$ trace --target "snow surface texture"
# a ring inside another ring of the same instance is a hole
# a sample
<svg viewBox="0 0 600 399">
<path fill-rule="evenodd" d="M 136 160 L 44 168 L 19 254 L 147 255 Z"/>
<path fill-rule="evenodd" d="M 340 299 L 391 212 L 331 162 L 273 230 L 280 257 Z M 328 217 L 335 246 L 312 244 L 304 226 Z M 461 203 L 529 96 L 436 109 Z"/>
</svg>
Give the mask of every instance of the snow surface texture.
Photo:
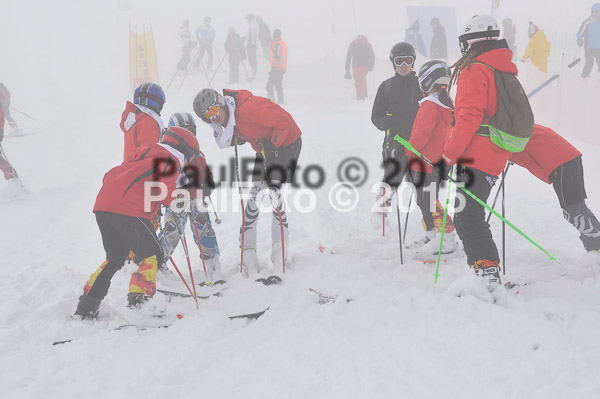
<svg viewBox="0 0 600 399">
<path fill-rule="evenodd" d="M 381 134 L 371 125 L 370 114 L 377 83 L 391 73 L 386 57 L 389 46 L 403 37 L 405 2 L 357 6 L 358 25 L 371 40 L 380 59 L 369 87 L 370 100 L 357 103 L 351 81 L 343 81 L 343 63 L 339 63 L 339 88 L 287 88 L 285 105 L 304 133 L 300 165 L 321 164 L 328 175 L 324 187 L 316 192 L 318 204 L 314 213 L 289 213 L 291 262 L 282 285 L 266 287 L 238 275 L 240 212 L 219 212 L 222 224 L 215 226 L 229 283 L 222 297 L 201 301 L 197 312 L 192 299 L 157 296 L 137 315 L 126 308 L 126 292 L 133 266 L 126 265 L 115 277 L 97 323 L 68 321 L 86 280 L 105 257 L 92 209 L 104 173 L 121 162 L 123 142 L 118 125 L 125 101 L 130 99 L 127 64 L 127 22 L 153 22 L 163 86 L 170 77 L 179 55 L 178 24 L 193 11 L 192 28 L 208 13 L 218 27 L 219 55 L 228 23 L 244 33 L 246 12 L 262 13 L 272 29 L 279 14 L 290 49 L 290 75 L 295 64 L 294 51 L 311 59 L 301 32 L 307 27 L 294 20 L 309 13 L 296 5 L 290 10 L 272 11 L 273 2 L 231 10 L 218 2 L 203 10 L 198 3 L 182 2 L 176 6 L 131 1 L 132 12 L 118 12 L 116 2 L 99 2 L 93 8 L 80 2 L 38 2 L 32 14 L 29 2 L 10 1 L 1 33 L 8 43 L 0 75 L 13 94 L 13 106 L 35 116 L 36 122 L 12 113 L 26 134 L 17 137 L 8 130 L 2 147 L 32 193 L 0 205 L 3 224 L 0 242 L 2 277 L 0 284 L 0 396 L 8 398 L 129 398 L 398 398 L 590 398 L 600 396 L 600 341 L 600 268 L 597 257 L 585 253 L 574 229 L 563 218 L 552 188 L 517 167 L 511 168 L 506 189 L 507 217 L 563 262 L 554 264 L 529 243 L 507 228 L 507 281 L 531 284 L 492 296 L 477 283 L 462 256 L 441 264 L 438 284 L 433 283 L 434 266 L 412 260 L 409 251 L 404 252 L 405 265 L 399 263 L 396 216 L 392 213 L 385 237 L 369 211 L 374 197 L 370 186 L 379 180 Z M 586 82 L 579 79 L 581 65 L 560 78 L 532 100 L 537 122 L 553 127 L 583 152 L 589 207 L 600 215 L 600 187 L 595 176 L 600 168 L 598 96 L 600 81 L 596 72 Z M 523 31 L 533 15 L 544 22 L 547 30 L 572 34 L 589 12 L 588 2 L 541 9 L 542 2 L 507 2 L 497 17 L 511 16 Z M 336 167 L 348 155 L 364 158 L 371 172 L 357 208 L 349 213 L 336 212 L 328 205 L 328 190 L 337 182 Z M 313 11 L 315 44 L 315 60 L 333 48 L 341 59 L 355 34 L 348 7 L 335 0 L 334 7 L 347 18 L 337 18 L 337 34 L 329 36 L 330 20 Z M 163 116 L 165 121 L 173 111 L 191 111 L 192 98 L 207 83 L 201 73 L 194 73 L 181 90 L 169 90 Z M 227 164 L 232 151 L 218 151 L 208 127 L 199 126 L 199 143 L 214 169 Z M 144 321 L 145 325 L 173 324 L 168 328 L 112 330 L 159 309 L 171 317 Z M 259 228 L 259 258 L 269 265 L 270 243 L 270 215 L 262 215 Z M 247 82 L 236 86 L 264 96 L 266 65 L 259 60 L 259 76 L 252 86 Z M 419 211 L 409 214 L 407 243 L 422 236 Z M 456 2 L 458 21 L 489 8 L 478 9 L 475 1 Z M 523 84 L 528 92 L 540 81 L 528 64 L 519 64 Z M 227 316 L 260 311 L 271 307 L 258 321 L 229 320 Z M 310 287 L 339 299 L 322 306 Z M 226 87 L 228 73 L 218 72 L 212 87 Z M 493 233 L 500 247 L 501 223 L 492 218 Z M 185 268 L 184 252 L 178 247 L 174 259 L 181 268 Z M 194 270 L 202 268 L 196 248 L 191 248 Z M 69 339 L 74 341 L 53 347 L 51 342 Z M 550 72 L 562 69 L 558 57 Z M 242 148 L 241 155 L 252 156 L 250 148 Z M 391 10 L 401 17 L 394 25 Z M 37 26 L 34 38 L 28 24 Z M 10 187 L 2 180 L 0 191 Z M 200 294 L 213 291 L 199 287 Z"/>
</svg>

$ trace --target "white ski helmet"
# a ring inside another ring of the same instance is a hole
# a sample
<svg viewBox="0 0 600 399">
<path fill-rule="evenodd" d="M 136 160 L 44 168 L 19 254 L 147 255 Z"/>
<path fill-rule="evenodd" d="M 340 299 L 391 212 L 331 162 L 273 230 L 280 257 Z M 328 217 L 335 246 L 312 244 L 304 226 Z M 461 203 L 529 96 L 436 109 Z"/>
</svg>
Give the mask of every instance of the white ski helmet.
<svg viewBox="0 0 600 399">
<path fill-rule="evenodd" d="M 472 43 L 488 40 L 498 40 L 500 33 L 500 29 L 497 21 L 493 16 L 484 14 L 480 15 L 476 15 L 467 21 L 461 30 L 458 38 L 460 45 L 462 54 L 464 55 L 470 50 Z"/>
</svg>

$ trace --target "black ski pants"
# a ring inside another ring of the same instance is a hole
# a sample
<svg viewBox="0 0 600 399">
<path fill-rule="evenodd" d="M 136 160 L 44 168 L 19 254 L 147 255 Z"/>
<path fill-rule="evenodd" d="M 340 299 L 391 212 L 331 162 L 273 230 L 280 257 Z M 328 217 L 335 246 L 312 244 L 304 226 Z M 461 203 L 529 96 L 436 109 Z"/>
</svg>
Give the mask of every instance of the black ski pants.
<svg viewBox="0 0 600 399">
<path fill-rule="evenodd" d="M 269 73 L 269 77 L 268 81 L 266 85 L 266 89 L 268 94 L 268 98 L 273 101 L 275 101 L 275 97 L 274 88 L 277 94 L 277 101 L 280 105 L 284 103 L 284 99 L 282 83 L 283 78 L 285 71 L 273 69 Z"/>
<path fill-rule="evenodd" d="M 600 72 L 600 49 L 591 49 L 585 48 L 585 64 L 582 73 L 581 77 L 585 78 L 589 77 L 595 60 L 598 68 L 598 72 Z"/>
<path fill-rule="evenodd" d="M 461 190 L 458 188 L 455 209 L 459 209 L 461 202 L 465 204 L 464 208 L 455 214 L 454 225 L 458 235 L 464 246 L 464 250 L 467 256 L 467 261 L 470 266 L 476 261 L 482 259 L 499 262 L 499 258 L 498 251 L 493 239 L 490 227 L 485 218 L 485 208 Z M 494 185 L 498 177 L 490 175 L 477 169 L 472 168 L 462 165 L 458 165 L 456 181 L 465 183 L 465 187 L 484 202 L 486 202 Z"/>
<path fill-rule="evenodd" d="M 145 259 L 154 255 L 158 261 L 162 259 L 162 251 L 153 226 L 149 219 L 134 217 L 108 212 L 95 211 L 97 223 L 101 233 L 104 248 L 106 252 L 106 258 L 108 262 L 93 282 L 91 289 L 87 294 L 94 298 L 102 300 L 106 295 L 110 286 L 110 282 L 115 273 L 122 268 L 131 250 L 135 253 L 136 262 L 140 262 Z"/>
</svg>

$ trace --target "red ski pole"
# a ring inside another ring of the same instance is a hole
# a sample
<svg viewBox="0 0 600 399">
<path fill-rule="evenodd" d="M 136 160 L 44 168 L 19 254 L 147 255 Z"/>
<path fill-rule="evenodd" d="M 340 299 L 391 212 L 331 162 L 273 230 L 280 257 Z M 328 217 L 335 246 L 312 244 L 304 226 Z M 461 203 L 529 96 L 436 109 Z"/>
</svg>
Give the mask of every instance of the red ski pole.
<svg viewBox="0 0 600 399">
<path fill-rule="evenodd" d="M 209 279 L 205 262 L 205 260 L 201 243 L 201 238 L 197 228 L 197 226 L 194 219 L 192 215 L 193 213 L 193 209 L 190 215 L 190 221 L 193 225 L 196 237 L 197 243 L 199 249 L 205 275 L 207 279 Z"/>
</svg>

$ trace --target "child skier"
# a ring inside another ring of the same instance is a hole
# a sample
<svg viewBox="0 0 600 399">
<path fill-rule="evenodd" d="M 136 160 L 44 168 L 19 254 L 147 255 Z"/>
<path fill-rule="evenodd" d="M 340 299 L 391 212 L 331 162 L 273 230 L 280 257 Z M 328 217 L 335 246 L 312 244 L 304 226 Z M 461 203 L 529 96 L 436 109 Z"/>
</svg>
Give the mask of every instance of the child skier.
<svg viewBox="0 0 600 399">
<path fill-rule="evenodd" d="M 256 250 L 257 223 L 260 199 L 256 198 L 260 191 L 268 188 L 273 194 L 277 210 L 273 212 L 271 259 L 275 267 L 275 273 L 282 269 L 284 260 L 282 250 L 288 255 L 287 249 L 282 249 L 282 240 L 285 247 L 288 247 L 288 224 L 281 193 L 282 183 L 293 183 L 293 176 L 302 145 L 301 132 L 291 115 L 278 105 L 263 97 L 255 96 L 247 90 L 223 90 L 223 96 L 212 89 L 204 89 L 198 93 L 194 100 L 194 111 L 201 119 L 212 127 L 217 144 L 221 149 L 249 142 L 256 153 L 253 175 L 254 186 L 251 191 L 251 197 L 246 204 L 244 230 L 240 232 L 244 236 L 243 254 L 244 262 L 243 266 L 247 272 L 249 267 L 261 273 Z"/>
<path fill-rule="evenodd" d="M 580 239 L 587 251 L 600 251 L 600 222 L 585 203 L 586 194 L 583 176 L 582 154 L 566 140 L 550 128 L 536 124 L 531 137 L 524 151 L 512 154 L 510 160 L 525 168 L 541 180 L 553 186 L 564 216 L 580 233 Z"/>
<path fill-rule="evenodd" d="M 443 149 L 450 135 L 454 104 L 450 98 L 447 89 L 450 83 L 451 74 L 448 65 L 442 61 L 433 60 L 424 64 L 419 71 L 418 77 L 420 88 L 427 96 L 419 102 L 420 106 L 414 123 L 409 142 L 417 150 L 436 165 L 441 161 Z M 428 260 L 436 258 L 439 252 L 444 210 L 438 199 L 439 184 L 445 171 L 434 171 L 432 167 L 420 159 L 410 150 L 406 148 L 410 177 L 416 188 L 416 201 L 423 215 L 423 226 L 426 232 L 426 237 L 417 244 L 425 244 L 417 250 L 416 255 L 419 260 Z M 456 241 L 452 219 L 448 217 L 443 244 L 442 253 L 448 254 L 456 250 Z"/>
<path fill-rule="evenodd" d="M 158 212 L 161 204 L 168 205 L 173 201 L 171 194 L 175 189 L 182 167 L 199 154 L 199 147 L 196 138 L 187 130 L 177 127 L 171 127 L 163 136 L 160 143 L 140 148 L 131 154 L 129 158 L 119 166 L 112 169 L 104 176 L 103 183 L 96 200 L 94 210 L 106 253 L 106 259 L 90 277 L 85 285 L 75 313 L 83 318 L 96 318 L 100 303 L 107 294 L 112 277 L 124 264 L 130 251 L 134 251 L 139 268 L 131 277 L 128 296 L 129 306 L 139 306 L 145 300 L 155 294 L 158 261 L 163 258 L 162 251 L 151 222 Z M 167 189 L 167 195 L 162 202 L 150 201 L 150 208 L 146 209 L 145 182 L 163 182 Z M 165 169 L 173 173 L 164 173 Z"/>
<path fill-rule="evenodd" d="M 135 89 L 134 94 L 133 104 L 128 101 L 122 115 L 120 127 L 124 134 L 124 160 L 138 148 L 158 143 L 162 132 L 164 128 L 164 123 L 160 117 L 160 113 L 165 102 L 165 95 L 163 90 L 157 83 L 143 83 Z"/>
<path fill-rule="evenodd" d="M 401 144 L 393 139 L 397 133 L 405 139 L 409 140 L 413 125 L 419 106 L 419 102 L 423 97 L 423 93 L 420 89 L 418 79 L 413 69 L 416 57 L 413 46 L 405 42 L 401 42 L 394 45 L 390 51 L 389 58 L 392 63 L 395 73 L 393 77 L 386 80 L 379 86 L 373 105 L 371 119 L 373 124 L 380 130 L 385 132 L 382 148 L 382 152 L 384 167 L 384 180 L 392 189 L 392 193 L 387 193 L 383 189 L 377 198 L 386 197 L 385 204 L 386 208 L 390 206 L 393 194 L 401 183 L 406 171 L 406 164 L 407 158 Z"/>
<path fill-rule="evenodd" d="M 166 207 L 163 220 L 165 227 L 160 230 L 159 238 L 164 254 L 164 259 L 160 259 L 159 270 L 164 271 L 168 270 L 167 263 L 174 250 L 181 239 L 181 234 L 184 230 L 189 218 L 193 219 L 194 223 L 191 227 L 192 233 L 197 245 L 201 245 L 203 258 L 206 264 L 209 280 L 216 281 L 222 278 L 219 259 L 220 253 L 215 233 L 206 206 L 205 199 L 210 196 L 214 183 L 211 172 L 208 168 L 204 154 L 200 151 L 198 156 L 191 162 L 191 171 L 194 175 L 186 186 L 190 188 L 191 205 L 191 215 L 186 212 L 182 213 L 174 212 L 170 207 Z M 185 112 L 178 112 L 171 116 L 168 123 L 169 127 L 180 127 L 189 131 L 196 137 L 196 125 L 192 115 Z M 199 189 L 203 190 L 201 199 L 196 197 Z M 202 201 L 203 206 L 198 206 L 198 201 Z"/>
</svg>

